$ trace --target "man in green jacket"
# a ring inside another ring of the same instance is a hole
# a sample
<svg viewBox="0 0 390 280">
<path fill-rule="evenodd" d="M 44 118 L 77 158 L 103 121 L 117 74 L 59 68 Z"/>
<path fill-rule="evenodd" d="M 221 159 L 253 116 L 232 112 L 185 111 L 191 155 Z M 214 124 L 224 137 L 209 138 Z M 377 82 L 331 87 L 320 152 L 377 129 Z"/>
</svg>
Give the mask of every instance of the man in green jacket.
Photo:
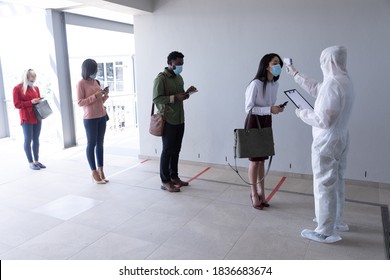
<svg viewBox="0 0 390 280">
<path fill-rule="evenodd" d="M 168 66 L 155 78 L 153 88 L 153 101 L 157 108 L 159 114 L 164 115 L 165 111 L 165 121 L 162 139 L 162 151 L 160 161 L 160 177 L 162 182 L 161 189 L 171 192 L 179 192 L 181 189 L 175 186 L 188 186 L 188 182 L 183 182 L 178 175 L 178 164 L 182 141 L 184 133 L 184 114 L 183 101 L 188 99 L 191 93 L 198 91 L 194 86 L 189 87 L 185 92 L 183 79 L 180 73 L 182 72 L 184 61 L 184 56 L 181 52 L 174 51 L 169 54 L 167 58 Z"/>
</svg>

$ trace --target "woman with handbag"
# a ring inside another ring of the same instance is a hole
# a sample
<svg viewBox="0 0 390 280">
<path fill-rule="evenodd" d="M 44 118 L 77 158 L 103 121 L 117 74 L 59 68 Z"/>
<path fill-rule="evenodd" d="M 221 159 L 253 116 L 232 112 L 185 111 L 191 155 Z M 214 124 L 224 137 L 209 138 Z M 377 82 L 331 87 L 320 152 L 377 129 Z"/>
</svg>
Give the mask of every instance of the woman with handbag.
<svg viewBox="0 0 390 280">
<path fill-rule="evenodd" d="M 99 82 L 96 78 L 98 67 L 96 61 L 92 59 L 86 59 L 82 65 L 82 78 L 77 85 L 77 91 L 78 105 L 84 108 L 84 126 L 86 131 L 87 141 L 86 155 L 92 174 L 92 180 L 98 184 L 104 184 L 108 182 L 103 171 L 103 159 L 104 149 L 103 145 L 106 128 L 106 123 L 108 119 L 107 113 L 104 104 L 108 97 L 109 90 L 107 86 L 104 90 L 102 90 Z M 96 160 L 95 157 L 95 149 L 96 151 Z"/>
<path fill-rule="evenodd" d="M 39 162 L 39 140 L 42 124 L 41 120 L 38 120 L 33 110 L 33 106 L 41 102 L 41 98 L 39 88 L 34 85 L 36 78 L 36 74 L 33 69 L 29 69 L 24 72 L 21 83 L 15 86 L 13 90 L 13 99 L 15 108 L 19 109 L 19 113 L 24 135 L 24 148 L 31 170 L 39 170 L 42 168 L 46 168 L 46 166 Z"/>
<path fill-rule="evenodd" d="M 258 128 L 258 122 L 262 128 L 267 127 L 272 127 L 272 114 L 276 114 L 283 112 L 284 108 L 280 106 L 275 106 L 276 98 L 277 100 L 278 81 L 283 65 L 283 63 L 279 55 L 272 53 L 264 55 L 260 62 L 256 77 L 251 81 L 246 90 L 245 97 L 245 110 L 247 114 L 249 114 L 245 123 L 246 128 Z M 264 161 L 268 159 L 268 157 L 258 157 L 256 158 L 249 158 L 250 161 L 248 173 L 249 181 L 251 185 L 251 192 L 250 196 L 253 207 L 257 209 L 263 209 L 263 207 L 269 207 L 269 205 L 265 198 L 264 183 Z"/>
</svg>

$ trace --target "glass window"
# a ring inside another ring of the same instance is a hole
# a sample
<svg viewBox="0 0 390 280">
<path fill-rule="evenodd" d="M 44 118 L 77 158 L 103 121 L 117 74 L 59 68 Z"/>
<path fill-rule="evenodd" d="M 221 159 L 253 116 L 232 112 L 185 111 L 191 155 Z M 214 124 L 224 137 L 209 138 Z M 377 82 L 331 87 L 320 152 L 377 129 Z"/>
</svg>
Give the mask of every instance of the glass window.
<svg viewBox="0 0 390 280">
<path fill-rule="evenodd" d="M 105 81 L 104 68 L 104 64 L 102 63 L 97 63 L 98 67 L 97 78 L 100 82 L 104 82 Z"/>
<path fill-rule="evenodd" d="M 115 77 L 116 75 L 115 84 L 115 90 L 118 91 L 123 91 L 123 67 L 120 66 L 119 68 L 118 65 L 115 69 Z"/>
<path fill-rule="evenodd" d="M 107 81 L 114 81 L 114 66 L 112 62 L 108 63 L 106 63 L 107 79 Z"/>
</svg>

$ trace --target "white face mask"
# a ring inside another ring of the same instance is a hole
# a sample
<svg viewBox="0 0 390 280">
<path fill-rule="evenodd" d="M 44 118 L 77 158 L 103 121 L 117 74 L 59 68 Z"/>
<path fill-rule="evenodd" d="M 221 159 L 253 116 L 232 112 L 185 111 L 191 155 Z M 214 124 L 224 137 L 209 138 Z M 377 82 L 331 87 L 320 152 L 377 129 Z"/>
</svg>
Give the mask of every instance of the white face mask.
<svg viewBox="0 0 390 280">
<path fill-rule="evenodd" d="M 27 84 L 28 86 L 33 87 L 34 86 L 34 82 L 28 81 Z"/>
</svg>

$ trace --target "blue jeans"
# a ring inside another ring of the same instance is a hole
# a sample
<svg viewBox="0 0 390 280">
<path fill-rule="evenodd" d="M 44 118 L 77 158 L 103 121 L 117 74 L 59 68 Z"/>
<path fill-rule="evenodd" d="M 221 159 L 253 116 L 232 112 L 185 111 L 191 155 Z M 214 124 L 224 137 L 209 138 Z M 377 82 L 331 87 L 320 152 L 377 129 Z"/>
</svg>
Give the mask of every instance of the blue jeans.
<svg viewBox="0 0 390 280">
<path fill-rule="evenodd" d="M 31 124 L 23 123 L 22 125 L 24 136 L 24 149 L 29 163 L 31 163 L 34 161 L 38 161 L 39 159 L 39 138 L 41 130 L 42 124 L 42 122 L 38 122 L 37 124 Z"/>
<path fill-rule="evenodd" d="M 160 161 L 160 178 L 163 183 L 169 182 L 173 179 L 178 179 L 178 168 L 179 154 L 181 149 L 182 141 L 184 134 L 184 124 L 174 125 L 165 122 L 164 129 L 162 137 L 162 142 L 163 146 Z"/>
<path fill-rule="evenodd" d="M 86 154 L 89 165 L 92 171 L 97 169 L 95 159 L 95 148 L 96 150 L 96 158 L 98 167 L 103 167 L 103 154 L 104 150 L 103 146 L 105 133 L 106 129 L 106 116 L 94 119 L 84 119 L 84 125 L 86 132 L 87 139 L 87 143 Z"/>
</svg>

